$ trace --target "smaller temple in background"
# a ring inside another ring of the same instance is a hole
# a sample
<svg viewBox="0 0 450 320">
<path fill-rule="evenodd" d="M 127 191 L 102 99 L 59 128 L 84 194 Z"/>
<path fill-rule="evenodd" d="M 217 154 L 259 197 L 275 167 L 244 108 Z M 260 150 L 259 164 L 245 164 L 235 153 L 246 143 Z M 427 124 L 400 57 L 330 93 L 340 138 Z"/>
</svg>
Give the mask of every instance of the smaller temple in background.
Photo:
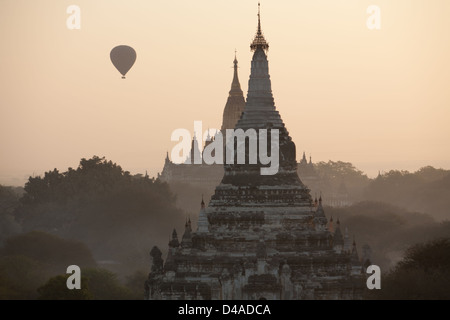
<svg viewBox="0 0 450 320">
<path fill-rule="evenodd" d="M 158 178 L 165 182 L 187 184 L 207 190 L 211 190 L 211 195 L 216 186 L 220 183 L 224 173 L 224 169 L 222 164 L 216 164 L 208 165 L 202 162 L 201 164 L 195 164 L 190 160 L 196 158 L 195 154 L 201 154 L 206 146 L 214 140 L 214 136 L 208 137 L 204 146 L 199 145 L 198 141 L 195 134 L 191 144 L 191 150 L 184 164 L 176 164 L 171 161 L 167 152 L 162 172 L 158 174 Z M 238 61 L 236 55 L 233 62 L 234 70 L 233 78 L 226 104 L 224 108 L 221 129 L 224 136 L 227 129 L 234 129 L 236 124 L 241 116 L 245 106 L 245 100 L 238 76 Z"/>
<path fill-rule="evenodd" d="M 322 194 L 326 195 L 326 201 L 323 205 L 334 207 L 344 207 L 352 204 L 351 198 L 344 181 L 330 183 L 329 178 L 331 177 L 324 177 L 322 172 L 316 166 L 312 161 L 312 157 L 310 154 L 308 162 L 305 151 L 303 153 L 302 159 L 297 163 L 297 170 L 299 175 L 302 180 L 308 187 L 311 191 L 312 194 Z"/>
<path fill-rule="evenodd" d="M 308 185 L 307 180 L 317 180 L 318 176 L 316 171 L 312 162 L 312 158 L 310 155 L 309 160 L 309 162 L 307 161 L 305 152 L 303 152 L 303 156 L 301 160 L 298 163 L 297 169 L 300 176 L 304 182 Z"/>
</svg>

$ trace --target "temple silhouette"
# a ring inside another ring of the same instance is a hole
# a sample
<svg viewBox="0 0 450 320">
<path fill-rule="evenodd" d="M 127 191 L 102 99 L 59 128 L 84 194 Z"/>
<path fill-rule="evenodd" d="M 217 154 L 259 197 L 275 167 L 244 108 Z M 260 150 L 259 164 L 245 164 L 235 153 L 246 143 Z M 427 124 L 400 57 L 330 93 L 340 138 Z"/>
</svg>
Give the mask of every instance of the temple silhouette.
<svg viewBox="0 0 450 320">
<path fill-rule="evenodd" d="M 234 77 L 224 113 L 222 130 L 229 128 L 244 129 L 279 129 L 279 171 L 273 175 L 261 175 L 260 170 L 265 164 L 238 164 L 213 165 L 211 170 L 217 170 L 217 185 L 207 207 L 201 199 L 197 226 L 193 226 L 189 218 L 185 224 L 185 229 L 180 239 L 175 229 L 171 235 L 167 257 L 163 261 L 161 249 L 154 247 L 151 251 L 152 263 L 151 272 L 145 284 L 145 299 L 283 299 L 361 299 L 365 283 L 364 268 L 359 259 L 355 241 L 348 236 L 348 230 L 342 231 L 339 220 L 327 219 L 322 202 L 322 197 L 313 199 L 308 188 L 299 177 L 295 146 L 275 105 L 272 93 L 267 56 L 269 45 L 262 32 L 259 8 L 257 31 L 250 48 L 253 53 L 247 96 L 245 101 L 238 79 L 236 57 L 234 63 Z M 183 170 L 184 164 L 176 169 L 167 156 L 162 178 L 175 170 Z M 194 138 L 191 152 L 200 152 Z M 306 169 L 310 168 L 304 154 L 303 160 Z M 245 149 L 247 157 L 249 150 L 247 144 Z"/>
</svg>

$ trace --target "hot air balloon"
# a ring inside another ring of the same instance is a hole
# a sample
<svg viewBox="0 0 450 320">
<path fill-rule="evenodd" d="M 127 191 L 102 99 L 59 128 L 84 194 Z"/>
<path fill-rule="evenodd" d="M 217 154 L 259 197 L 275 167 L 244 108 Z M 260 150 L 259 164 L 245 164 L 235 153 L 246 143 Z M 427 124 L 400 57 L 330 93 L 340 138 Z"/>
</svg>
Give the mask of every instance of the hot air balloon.
<svg viewBox="0 0 450 320">
<path fill-rule="evenodd" d="M 110 58 L 113 64 L 116 68 L 122 75 L 122 79 L 125 79 L 126 74 L 131 68 L 134 64 L 136 60 L 136 51 L 132 47 L 124 45 L 120 45 L 113 48 L 110 53 Z"/>
</svg>

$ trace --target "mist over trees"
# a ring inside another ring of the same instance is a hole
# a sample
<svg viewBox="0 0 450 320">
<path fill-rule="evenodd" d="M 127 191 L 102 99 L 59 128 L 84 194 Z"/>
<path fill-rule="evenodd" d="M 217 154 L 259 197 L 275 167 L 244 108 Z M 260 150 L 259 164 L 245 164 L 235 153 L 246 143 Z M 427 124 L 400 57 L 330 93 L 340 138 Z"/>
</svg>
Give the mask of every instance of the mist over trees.
<svg viewBox="0 0 450 320">
<path fill-rule="evenodd" d="M 146 176 L 133 176 L 113 162 L 95 156 L 91 159 L 81 159 L 79 167 L 61 173 L 56 169 L 45 173 L 44 177 L 30 177 L 24 188 L 25 192 L 15 213 L 15 217 L 25 231 L 39 230 L 58 235 L 65 238 L 82 240 L 91 250 L 97 261 L 109 261 L 130 272 L 142 267 L 148 267 L 148 249 L 156 244 L 164 247 L 171 231 L 177 221 L 183 223 L 183 212 L 174 207 L 175 197 L 166 184 Z"/>
<path fill-rule="evenodd" d="M 406 208 L 410 210 L 428 213 L 438 220 L 450 219 L 450 170 L 436 169 L 429 166 L 412 173 L 405 171 L 392 170 L 379 176 L 371 181 L 365 191 L 365 198 L 371 200 L 382 201 Z"/>
<path fill-rule="evenodd" d="M 0 186 L 0 219 L 2 231 L 0 240 L 2 245 L 0 251 L 0 297 L 10 299 L 33 299 L 38 298 L 37 288 L 40 287 L 40 298 L 44 299 L 52 295 L 48 288 L 57 288 L 65 276 L 67 266 L 75 264 L 83 268 L 83 276 L 90 276 L 88 295 L 82 295 L 91 299 L 128 298 L 142 298 L 144 275 L 150 268 L 149 248 L 155 245 L 165 249 L 169 236 L 175 226 L 181 231 L 185 216 L 184 212 L 174 206 L 176 198 L 166 183 L 141 175 L 131 175 L 114 162 L 95 156 L 90 159 L 81 159 L 78 168 L 61 172 L 56 169 L 46 172 L 43 177 L 30 177 L 23 190 Z M 108 284 L 114 296 L 108 296 L 106 292 L 99 293 L 94 284 L 100 287 L 100 281 L 95 281 L 102 276 Z M 138 292 L 120 287 L 119 279 L 123 283 L 129 283 L 136 291 L 138 281 L 140 285 Z M 96 271 L 99 266 L 111 270 Z M 51 276 L 55 278 L 42 287 Z M 85 270 L 91 270 L 86 274 Z"/>
<path fill-rule="evenodd" d="M 141 285 L 138 291 L 134 286 L 128 279 L 124 285 L 119 280 L 116 274 L 106 269 L 98 268 L 89 268 L 82 271 L 81 290 L 67 290 L 66 282 L 69 275 L 58 275 L 49 279 L 46 283 L 37 289 L 39 300 L 135 300 L 143 298 L 143 283 L 146 278 L 139 278 Z"/>
<path fill-rule="evenodd" d="M 384 270 L 388 270 L 403 257 L 405 251 L 409 246 L 442 237 L 450 237 L 450 170 L 438 169 L 428 166 L 413 172 L 393 170 L 380 174 L 374 179 L 370 179 L 362 172 L 349 163 L 328 161 L 316 163 L 314 167 L 320 178 L 320 183 L 323 187 L 322 194 L 325 199 L 330 188 L 338 189 L 344 186 L 353 205 L 341 207 L 326 207 L 325 211 L 328 217 L 333 216 L 335 221 L 339 217 L 343 227 L 347 227 L 351 236 L 355 235 L 360 254 L 362 245 L 369 244 L 372 249 L 372 262 L 378 264 Z"/>
<path fill-rule="evenodd" d="M 360 170 L 350 163 L 341 161 L 331 161 L 325 162 L 319 162 L 313 165 L 319 179 L 317 183 L 316 189 L 325 195 L 329 194 L 335 190 L 339 192 L 348 194 L 353 201 L 359 201 L 363 199 L 363 190 L 370 184 L 370 179 Z"/>
<path fill-rule="evenodd" d="M 37 288 L 45 282 L 48 278 L 65 272 L 68 266 L 72 264 L 76 261 L 81 268 L 95 268 L 96 264 L 90 251 L 84 243 L 78 241 L 63 239 L 57 236 L 38 231 L 32 231 L 32 232 L 21 234 L 11 237 L 6 240 L 4 245 L 0 250 L 0 299 L 37 299 Z"/>
<path fill-rule="evenodd" d="M 99 268 L 87 246 L 83 243 L 78 241 L 63 239 L 57 236 L 39 231 L 34 231 L 9 238 L 0 252 L 0 299 L 13 299 L 17 300 L 28 299 L 57 300 L 106 300 L 143 299 L 143 284 L 147 276 L 145 272 L 139 271 L 120 279 L 120 275 L 103 268 Z M 66 281 L 69 275 L 64 273 L 68 266 L 75 261 L 82 271 L 81 278 L 81 290 L 67 290 Z"/>
<path fill-rule="evenodd" d="M 8 187 L 0 185 L 0 246 L 2 245 L 6 238 L 13 235 L 18 233 L 22 230 L 20 225 L 15 219 L 14 213 L 16 209 L 19 205 L 19 200 L 23 193 L 23 189 L 21 188 Z"/>
<path fill-rule="evenodd" d="M 186 183 L 177 182 L 177 183 L 169 183 L 170 190 L 176 195 L 175 205 L 186 212 L 187 217 L 191 219 L 193 225 L 197 225 L 198 216 L 201 206 L 202 195 L 206 206 L 207 206 L 211 197 L 214 193 L 214 189 L 203 188 L 198 186 L 193 186 Z M 176 229 L 179 234 L 184 231 L 184 225 L 183 225 Z"/>
<path fill-rule="evenodd" d="M 65 273 L 67 266 L 74 264 L 87 268 L 104 267 L 116 273 L 121 282 L 126 282 L 129 277 L 139 275 L 142 284 L 145 278 L 141 275 L 150 269 L 149 248 L 155 245 L 165 248 L 173 228 L 177 227 L 181 231 L 185 216 L 184 212 L 173 205 L 177 199 L 166 184 L 147 176 L 132 175 L 114 162 L 95 156 L 90 159 L 82 159 L 77 169 L 70 168 L 63 173 L 56 169 L 47 172 L 41 177 L 30 177 L 22 192 L 9 187 L 0 187 L 0 271 L 0 296 L 20 299 L 37 298 L 37 288 L 50 278 Z M 131 296 L 123 293 L 122 298 Z M 143 289 L 138 292 L 140 298 Z M 94 292 L 93 298 L 99 297 Z M 21 281 L 25 287 L 21 288 Z"/>
<path fill-rule="evenodd" d="M 450 238 L 446 237 L 410 246 L 406 251 L 404 258 L 388 273 L 382 279 L 382 290 L 375 290 L 368 293 L 366 298 L 372 299 L 407 300 L 422 300 L 426 299 L 439 300 L 446 300 L 450 299 L 450 272 L 448 271 L 450 267 Z"/>
<path fill-rule="evenodd" d="M 167 184 L 146 175 L 132 175 L 111 161 L 95 156 L 90 159 L 82 159 L 76 169 L 70 168 L 63 172 L 56 169 L 47 172 L 41 177 L 30 177 L 24 188 L 0 186 L 0 299 L 54 299 L 60 294 L 63 299 L 142 299 L 142 285 L 150 268 L 149 250 L 156 244 L 165 252 L 173 227 L 182 235 L 186 218 L 190 217 L 195 228 L 202 195 L 207 204 L 214 191 L 182 184 Z M 380 265 L 391 289 L 382 297 L 409 296 L 393 289 L 414 276 L 400 276 L 402 269 L 417 275 L 424 271 L 408 269 L 402 261 L 419 261 L 413 253 L 425 247 L 435 252 L 447 244 L 423 243 L 441 238 L 450 238 L 450 171 L 426 167 L 412 173 L 393 170 L 371 179 L 350 163 L 339 161 L 330 161 L 314 164 L 318 187 L 325 199 L 328 193 L 342 190 L 348 194 L 351 205 L 343 207 L 325 207 L 326 217 L 340 218 L 343 233 L 348 227 L 349 237 L 355 236 L 360 257 L 363 245 L 369 244 L 372 250 L 372 263 Z M 78 296 L 63 296 L 67 265 L 76 264 L 82 267 L 86 285 Z"/>
<path fill-rule="evenodd" d="M 355 237 L 358 250 L 361 258 L 363 244 L 367 244 L 371 247 L 372 255 L 371 259 L 372 263 L 379 265 L 384 273 L 391 269 L 403 256 L 406 249 L 412 245 L 442 237 L 450 237 L 450 221 L 439 222 L 435 221 L 430 215 L 411 211 L 389 204 L 380 202 L 364 201 L 345 207 L 338 208 L 334 207 L 325 207 L 325 211 L 328 217 L 332 216 L 335 222 L 338 218 L 341 223 L 341 228 L 348 230 L 348 233 L 351 238 Z"/>
<path fill-rule="evenodd" d="M 317 179 L 307 183 L 307 186 L 314 190 L 317 196 L 321 192 L 325 199 L 334 193 L 345 195 L 350 203 L 354 203 L 367 200 L 388 203 L 415 212 L 427 213 L 437 220 L 445 220 L 450 218 L 450 170 L 438 169 L 428 166 L 413 172 L 401 170 L 393 170 L 380 174 L 374 179 L 370 179 L 361 171 L 348 162 L 336 161 L 320 162 L 313 165 Z M 302 175 L 300 171 L 300 179 Z"/>
</svg>

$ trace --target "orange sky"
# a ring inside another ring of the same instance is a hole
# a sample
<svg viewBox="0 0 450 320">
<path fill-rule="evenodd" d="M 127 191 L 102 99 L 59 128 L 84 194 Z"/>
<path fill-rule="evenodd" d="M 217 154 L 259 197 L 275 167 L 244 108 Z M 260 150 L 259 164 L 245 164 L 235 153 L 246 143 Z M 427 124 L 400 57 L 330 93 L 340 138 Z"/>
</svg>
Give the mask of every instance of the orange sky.
<svg viewBox="0 0 450 320">
<path fill-rule="evenodd" d="M 239 73 L 242 88 L 246 93 L 251 57 L 249 46 L 256 30 L 257 1 L 176 0 L 170 1 L 128 0 L 0 0 L 0 65 L 0 184 L 21 185 L 32 173 L 39 174 L 56 167 L 62 171 L 76 166 L 82 157 L 105 156 L 133 173 L 146 172 L 153 176 L 162 169 L 165 152 L 175 145 L 169 138 L 175 128 L 193 129 L 193 120 L 202 120 L 205 126 L 220 127 L 222 114 L 232 79 L 232 65 L 235 47 L 238 51 Z M 298 158 L 304 150 L 315 161 L 341 160 L 352 162 L 372 177 L 380 170 L 399 169 L 415 170 L 426 164 L 450 169 L 450 89 L 450 0 L 315 0 L 269 1 L 261 2 L 263 31 L 270 44 L 268 56 L 275 103 L 297 147 Z M 137 51 L 137 61 L 124 81 L 109 61 L 109 51 L 119 44 L 131 45 Z M 66 28 L 67 8 L 71 3 L 81 7 L 81 30 L 70 30 Z M 367 7 L 373 4 L 381 8 L 381 30 L 370 30 L 366 27 Z"/>
</svg>

